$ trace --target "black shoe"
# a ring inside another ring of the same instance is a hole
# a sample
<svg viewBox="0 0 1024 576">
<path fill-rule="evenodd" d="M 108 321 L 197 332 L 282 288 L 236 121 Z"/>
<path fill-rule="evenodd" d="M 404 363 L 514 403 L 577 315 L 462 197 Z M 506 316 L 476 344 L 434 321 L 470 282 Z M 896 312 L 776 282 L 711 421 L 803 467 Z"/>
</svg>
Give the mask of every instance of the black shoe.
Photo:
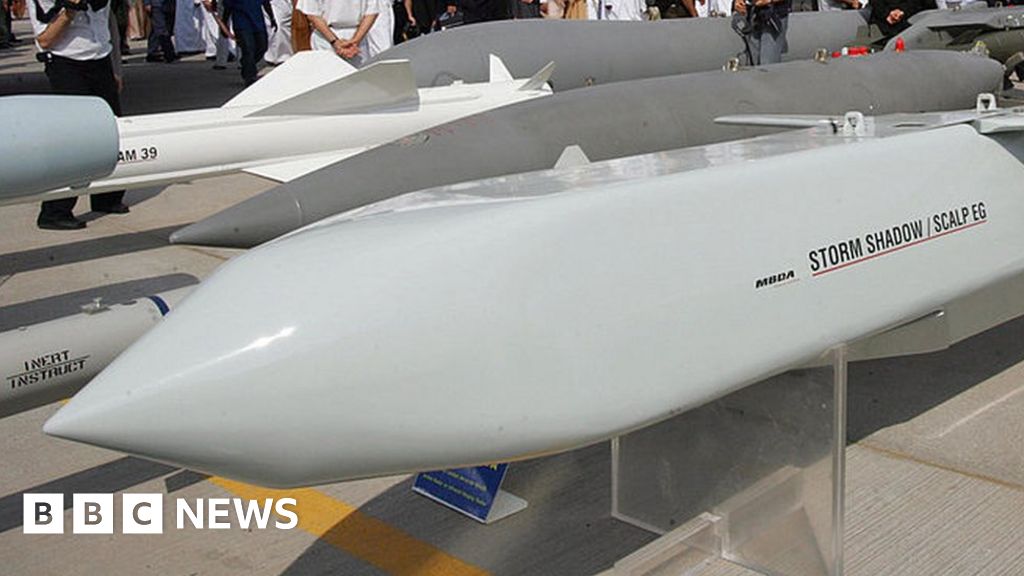
<svg viewBox="0 0 1024 576">
<path fill-rule="evenodd" d="M 125 214 L 130 211 L 129 207 L 123 203 L 119 202 L 113 204 L 101 206 L 91 206 L 92 211 L 96 212 L 112 214 Z"/>
<path fill-rule="evenodd" d="M 213 71 L 214 70 L 225 70 L 226 68 L 226 66 L 220 65 L 216 65 L 216 64 L 212 66 Z"/>
<path fill-rule="evenodd" d="M 85 228 L 87 224 L 83 221 L 79 220 L 72 215 L 68 215 L 40 217 L 37 220 L 37 227 L 41 229 L 52 230 L 75 230 Z"/>
<path fill-rule="evenodd" d="M 153 62 L 151 63 L 159 62 L 163 61 L 163 60 L 162 56 L 157 55 L 153 54 L 148 54 L 145 59 L 146 62 Z"/>
</svg>

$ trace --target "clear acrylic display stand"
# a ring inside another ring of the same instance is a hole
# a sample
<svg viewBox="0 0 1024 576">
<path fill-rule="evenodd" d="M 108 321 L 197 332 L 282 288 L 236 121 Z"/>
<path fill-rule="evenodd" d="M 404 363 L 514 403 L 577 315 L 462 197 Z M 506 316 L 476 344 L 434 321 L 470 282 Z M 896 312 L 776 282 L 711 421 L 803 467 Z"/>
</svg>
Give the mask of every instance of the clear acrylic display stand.
<svg viewBox="0 0 1024 576">
<path fill-rule="evenodd" d="M 809 368 L 791 371 L 757 383 L 667 421 L 615 439 L 612 444 L 612 516 L 664 536 L 615 564 L 612 574 L 619 576 L 700 575 L 719 558 L 764 574 L 783 576 L 841 576 L 842 568 L 843 501 L 845 465 L 845 419 L 847 347 L 832 350 Z"/>
</svg>

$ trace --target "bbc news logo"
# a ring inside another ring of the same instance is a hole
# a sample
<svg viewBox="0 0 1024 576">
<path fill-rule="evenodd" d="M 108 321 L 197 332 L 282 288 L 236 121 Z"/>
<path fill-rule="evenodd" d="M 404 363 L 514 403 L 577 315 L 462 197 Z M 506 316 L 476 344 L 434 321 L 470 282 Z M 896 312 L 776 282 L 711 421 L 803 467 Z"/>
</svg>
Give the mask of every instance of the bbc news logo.
<svg viewBox="0 0 1024 576">
<path fill-rule="evenodd" d="M 298 517 L 294 509 L 297 504 L 295 498 L 265 499 L 260 501 L 237 498 L 200 498 L 191 502 L 183 497 L 175 500 L 175 529 L 182 530 L 189 526 L 195 529 L 230 529 L 232 515 L 238 527 L 249 530 L 251 526 L 263 530 L 272 525 L 277 529 L 290 530 L 298 525 Z M 164 495 L 159 493 L 147 494 L 121 494 L 120 517 L 121 534 L 162 534 L 164 530 Z M 113 534 L 115 526 L 115 500 L 113 494 L 74 494 L 72 510 L 72 534 Z M 24 493 L 23 498 L 23 534 L 64 534 L 64 494 L 34 494 Z"/>
</svg>

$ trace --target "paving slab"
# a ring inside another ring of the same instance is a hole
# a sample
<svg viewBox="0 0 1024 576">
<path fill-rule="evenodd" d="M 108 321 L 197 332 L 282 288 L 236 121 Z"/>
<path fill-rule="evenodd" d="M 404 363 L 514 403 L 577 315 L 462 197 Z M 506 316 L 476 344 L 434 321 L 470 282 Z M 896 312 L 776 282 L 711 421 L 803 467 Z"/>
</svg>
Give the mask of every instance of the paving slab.
<svg viewBox="0 0 1024 576">
<path fill-rule="evenodd" d="M 1024 490 L 1024 365 L 1017 364 L 914 419 L 876 432 L 861 442 L 863 445 L 922 461 L 968 475 L 980 476 Z"/>
<path fill-rule="evenodd" d="M 848 575 L 892 575 L 915 574 L 939 575 L 1024 574 L 1024 491 L 985 479 L 899 457 L 859 445 L 847 449 L 849 467 L 846 565 Z"/>
</svg>

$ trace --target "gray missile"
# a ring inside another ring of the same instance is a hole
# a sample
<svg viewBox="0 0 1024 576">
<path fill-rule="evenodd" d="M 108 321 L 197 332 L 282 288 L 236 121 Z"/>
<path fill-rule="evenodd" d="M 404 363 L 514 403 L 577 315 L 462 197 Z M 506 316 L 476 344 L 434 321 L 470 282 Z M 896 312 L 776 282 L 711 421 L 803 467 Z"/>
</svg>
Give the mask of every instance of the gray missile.
<svg viewBox="0 0 1024 576">
<path fill-rule="evenodd" d="M 994 91 L 1001 85 L 1003 70 L 999 63 L 975 55 L 924 51 L 911 53 L 884 53 L 861 58 L 795 62 L 734 72 L 720 71 L 609 84 L 555 94 L 542 101 L 518 104 L 469 117 L 410 136 L 343 161 L 273 189 L 173 233 L 170 240 L 175 243 L 241 247 L 251 247 L 322 218 L 414 190 L 466 181 L 553 167 L 566 150 L 580 150 L 592 161 L 718 142 L 766 133 L 774 129 L 716 125 L 717 116 L 742 113 L 799 113 L 838 114 L 855 108 L 874 114 L 958 109 L 973 106 L 977 93 Z"/>
<path fill-rule="evenodd" d="M 488 53 L 500 57 L 515 77 L 528 77 L 554 59 L 557 65 L 551 79 L 553 90 L 560 91 L 589 85 L 718 69 L 730 58 L 740 56 L 744 50 L 743 42 L 726 18 L 691 18 L 644 22 L 549 20 L 524 20 L 483 23 L 446 30 L 443 34 L 430 34 L 395 46 L 370 61 L 410 59 L 418 86 L 443 85 L 459 79 L 469 82 L 487 81 L 488 76 Z M 789 18 L 787 60 L 810 59 L 818 49 L 837 50 L 852 43 L 869 44 L 868 29 L 864 16 L 856 11 L 796 13 Z"/>
<path fill-rule="evenodd" d="M 30 195 L 56 188 L 85 185 L 92 180 L 110 174 L 117 163 L 119 142 L 116 120 L 108 105 L 97 97 L 33 95 L 0 97 L 0 200 Z M 53 133 L 62 135 L 59 142 L 54 142 Z"/>
<path fill-rule="evenodd" d="M 124 350 L 164 317 L 193 287 L 186 287 L 114 305 L 106 305 L 98 300 L 83 307 L 80 314 L 15 329 L 0 334 L 0 418 L 44 405 L 71 396 L 85 385 Z"/>
<path fill-rule="evenodd" d="M 912 25 L 885 44 L 885 50 L 896 50 L 897 39 L 902 39 L 905 50 L 938 49 L 964 51 L 972 49 L 978 42 L 982 42 L 992 58 L 1004 63 L 1014 54 L 1024 49 L 1024 6 L 998 8 L 983 8 L 959 10 L 932 10 L 916 14 L 910 21 Z"/>
</svg>

